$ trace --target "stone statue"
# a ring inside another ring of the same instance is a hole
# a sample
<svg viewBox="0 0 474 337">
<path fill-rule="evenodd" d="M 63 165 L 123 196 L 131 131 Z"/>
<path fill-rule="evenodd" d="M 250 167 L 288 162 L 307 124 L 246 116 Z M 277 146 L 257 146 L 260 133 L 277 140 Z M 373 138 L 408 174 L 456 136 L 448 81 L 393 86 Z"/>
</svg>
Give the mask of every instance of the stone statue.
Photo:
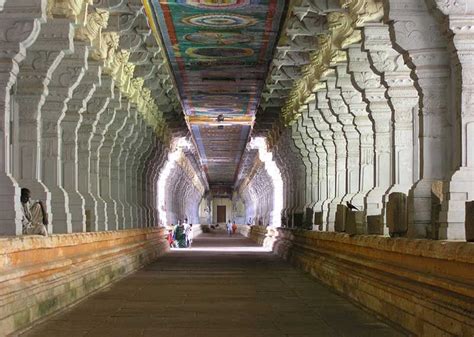
<svg viewBox="0 0 474 337">
<path fill-rule="evenodd" d="M 348 9 L 353 22 L 355 23 L 355 27 L 363 27 L 366 22 L 378 22 L 382 19 L 384 14 L 382 1 L 374 0 L 340 0 L 340 4 L 342 8 Z"/>
<path fill-rule="evenodd" d="M 76 32 L 76 38 L 82 41 L 88 41 L 92 43 L 97 37 L 100 41 L 102 29 L 106 28 L 108 24 L 109 12 L 105 10 L 97 8 L 95 12 L 88 15 L 86 20 L 84 26 L 80 27 Z"/>
<path fill-rule="evenodd" d="M 89 4 L 92 4 L 92 0 L 48 0 L 47 7 L 47 15 L 50 17 L 65 17 L 74 20 L 76 20 L 83 10 L 86 11 Z"/>
</svg>

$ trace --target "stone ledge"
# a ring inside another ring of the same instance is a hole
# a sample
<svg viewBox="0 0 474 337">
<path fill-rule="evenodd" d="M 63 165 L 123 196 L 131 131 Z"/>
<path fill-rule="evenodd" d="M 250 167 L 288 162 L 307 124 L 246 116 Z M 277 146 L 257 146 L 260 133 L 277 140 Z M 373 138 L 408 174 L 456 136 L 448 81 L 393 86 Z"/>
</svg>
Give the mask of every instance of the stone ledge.
<svg viewBox="0 0 474 337">
<path fill-rule="evenodd" d="M 1 238 L 0 263 L 0 335 L 11 333 L 26 328 L 37 320 L 73 304 L 84 297 L 140 268 L 168 250 L 163 228 L 148 228 L 117 231 L 55 235 L 48 237 L 33 236 Z"/>
<path fill-rule="evenodd" d="M 339 292 L 398 325 L 413 334 L 420 336 L 471 336 L 474 329 L 474 243 L 402 239 L 373 236 L 351 236 L 341 233 L 317 232 L 299 230 L 275 229 L 267 232 L 260 228 L 252 228 L 253 233 L 250 237 L 259 237 L 258 241 L 273 241 L 273 251 L 311 274 L 316 278 Z"/>
</svg>

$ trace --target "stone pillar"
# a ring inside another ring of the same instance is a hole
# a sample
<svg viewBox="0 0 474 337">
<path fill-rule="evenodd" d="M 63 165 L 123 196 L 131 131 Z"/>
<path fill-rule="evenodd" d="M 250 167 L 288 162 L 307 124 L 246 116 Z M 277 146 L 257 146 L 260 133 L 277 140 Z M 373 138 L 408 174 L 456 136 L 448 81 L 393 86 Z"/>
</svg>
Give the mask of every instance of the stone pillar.
<svg viewBox="0 0 474 337">
<path fill-rule="evenodd" d="M 132 145 L 136 140 L 137 134 L 136 136 L 137 111 L 135 106 L 131 104 L 127 121 L 127 124 L 124 129 L 123 135 L 123 140 L 120 146 L 120 150 L 118 158 L 119 178 L 120 183 L 119 186 L 119 200 L 122 209 L 124 221 L 124 228 L 133 228 L 133 224 L 131 216 L 131 204 L 129 203 L 130 195 L 130 187 L 129 180 L 127 175 L 129 170 L 129 154 L 132 149 Z"/>
<path fill-rule="evenodd" d="M 307 203 L 306 198 L 307 194 L 306 191 L 306 187 L 308 183 L 307 178 L 308 177 L 307 173 L 309 164 L 307 158 L 301 154 L 303 150 L 306 152 L 304 148 L 303 143 L 301 139 L 301 135 L 298 131 L 298 126 L 296 123 L 292 125 L 292 135 L 293 143 L 295 147 L 299 152 L 304 164 L 305 170 L 305 177 L 302 183 L 302 188 L 300 191 L 300 196 L 297 209 L 293 210 L 294 214 L 304 214 L 304 205 Z"/>
<path fill-rule="evenodd" d="M 351 69 L 350 64 L 337 66 L 337 86 L 340 88 L 343 99 L 348 108 L 348 112 L 354 116 L 353 122 L 357 131 L 353 131 L 349 133 L 352 140 L 348 142 L 348 147 L 352 147 L 348 151 L 348 166 L 350 174 L 348 183 L 349 193 L 346 197 L 352 204 L 361 209 L 365 207 L 365 196 L 374 186 L 374 164 L 373 160 L 374 150 L 374 139 L 373 124 L 369 116 L 367 103 L 363 101 L 362 93 L 356 88 L 352 82 Z M 354 48 L 361 48 L 361 44 L 356 44 Z M 355 149 L 356 145 L 359 148 Z"/>
<path fill-rule="evenodd" d="M 85 48 L 76 48 L 72 54 L 67 54 L 62 61 L 53 75 L 48 87 L 49 93 L 42 108 L 41 119 L 42 138 L 41 141 L 42 181 L 51 193 L 51 211 L 53 214 L 52 222 L 54 233 L 70 233 L 72 230 L 72 220 L 69 208 L 69 199 L 63 185 L 62 159 L 61 146 L 62 148 L 61 138 L 59 134 L 59 125 L 58 121 L 62 119 L 66 111 L 68 103 L 72 96 L 72 93 L 81 81 L 85 73 L 84 64 L 84 59 L 87 57 Z"/>
<path fill-rule="evenodd" d="M 146 202 L 146 187 L 144 184 L 144 179 L 146 166 L 148 158 L 153 151 L 154 145 L 154 131 L 149 127 L 144 124 L 143 126 L 144 130 L 143 131 L 146 135 L 137 162 L 135 171 L 136 197 L 136 202 L 138 209 L 137 217 L 137 221 L 138 227 L 147 227 L 147 211 L 148 213 Z"/>
<path fill-rule="evenodd" d="M 312 120 L 315 132 L 313 139 L 313 142 L 316 146 L 315 150 L 318 158 L 318 196 L 316 204 L 313 207 L 314 211 L 321 214 L 316 217 L 320 219 L 321 215 L 323 219 L 327 219 L 327 212 L 326 201 L 328 198 L 328 187 L 327 164 L 328 157 L 327 152 L 322 134 L 323 131 L 329 130 L 329 125 L 322 116 L 320 111 L 317 107 L 316 97 L 314 94 L 308 105 L 309 109 L 309 116 Z"/>
<path fill-rule="evenodd" d="M 7 32 L 0 40 L 0 93 L 0 205 L 0 235 L 8 235 L 21 234 L 22 228 L 21 221 L 20 194 L 17 182 L 12 173 L 15 152 L 11 145 L 13 141 L 12 129 L 18 130 L 18 121 L 15 117 L 14 110 L 15 100 L 10 96 L 16 94 L 12 90 L 17 79 L 20 64 L 26 58 L 26 53 L 37 38 L 46 10 L 46 0 L 40 1 L 12 1 L 4 2 L 0 14 L 0 31 Z"/>
<path fill-rule="evenodd" d="M 406 66 L 402 55 L 397 51 L 391 47 L 391 41 L 389 27 L 384 24 L 367 24 L 364 29 L 365 35 L 364 47 L 369 50 L 371 64 L 372 64 L 376 71 L 383 75 L 381 80 L 387 89 L 386 91 L 392 111 L 393 121 L 393 135 L 392 133 L 393 145 L 392 149 L 394 161 L 393 172 L 393 178 L 389 192 L 401 192 L 406 194 L 412 186 L 415 178 L 414 167 L 414 154 L 413 121 L 418 108 L 419 96 L 411 78 L 411 70 Z"/>
<path fill-rule="evenodd" d="M 342 170 L 338 172 L 336 164 L 337 150 L 341 154 L 344 141 L 342 137 L 342 128 L 338 123 L 336 118 L 332 113 L 329 107 L 326 88 L 316 91 L 317 99 L 317 107 L 321 113 L 321 114 L 327 125 L 327 129 L 323 130 L 320 129 L 321 136 L 323 139 L 323 144 L 326 150 L 327 156 L 327 198 L 323 203 L 322 208 L 328 210 L 327 220 L 327 230 L 334 231 L 335 213 L 337 208 L 337 204 L 340 203 L 341 199 L 337 192 L 337 180 L 338 174 L 342 174 Z M 337 138 L 335 134 L 337 131 Z"/>
<path fill-rule="evenodd" d="M 122 147 L 126 139 L 130 134 L 130 130 L 131 126 L 127 124 L 130 114 L 131 107 L 129 102 L 126 98 L 122 98 L 121 110 L 116 111 L 116 117 L 118 125 L 119 125 L 116 132 L 110 158 L 111 158 L 111 194 L 117 218 L 118 229 L 129 228 L 125 223 L 124 212 L 124 207 L 121 200 L 124 189 L 124 181 L 121 180 L 123 176 L 123 172 L 119 172 L 124 163 L 121 162 Z"/>
<path fill-rule="evenodd" d="M 306 133 L 306 139 L 305 143 L 308 151 L 308 158 L 312 165 L 311 170 L 311 203 L 308 207 L 313 208 L 315 203 L 318 201 L 319 179 L 318 173 L 319 159 L 316 151 L 315 144 L 315 140 L 319 139 L 319 134 L 315 128 L 314 124 L 309 112 L 309 104 L 304 106 L 305 109 L 303 115 L 302 123 L 305 129 Z"/>
<path fill-rule="evenodd" d="M 51 210 L 51 199 L 49 191 L 42 182 L 41 161 L 41 130 L 40 126 L 42 118 L 41 109 L 49 93 L 48 88 L 51 78 L 66 53 L 70 51 L 70 40 L 71 28 L 68 21 L 60 21 L 56 23 L 52 20 L 42 25 L 40 35 L 31 48 L 20 68 L 17 84 L 17 91 L 15 98 L 17 104 L 19 120 L 18 126 L 19 135 L 13 145 L 13 151 L 20 156 L 14 161 L 13 172 L 20 186 L 31 190 L 33 199 L 42 200 L 45 204 L 49 219 L 53 217 Z M 51 224 L 47 227 L 50 233 L 52 228 Z"/>
<path fill-rule="evenodd" d="M 375 153 L 370 150 L 364 153 L 367 157 L 367 163 L 373 162 L 374 168 L 374 188 L 371 189 L 366 196 L 366 210 L 368 215 L 378 215 L 383 214 L 383 196 L 390 186 L 391 180 L 391 167 L 392 159 L 390 150 L 391 148 L 391 110 L 385 95 L 385 89 L 382 85 L 380 75 L 376 74 L 371 68 L 367 52 L 359 49 L 358 47 L 348 48 L 349 68 L 356 87 L 363 93 L 364 100 L 368 103 L 369 115 L 374 127 L 374 139 Z M 362 137 L 361 142 L 370 143 L 370 140 Z"/>
<path fill-rule="evenodd" d="M 110 121 L 107 125 L 103 133 L 103 140 L 102 144 L 98 150 L 100 159 L 99 165 L 100 185 L 100 194 L 106 205 L 107 230 L 118 230 L 118 225 L 117 214 L 112 192 L 113 187 L 112 182 L 112 159 L 111 155 L 113 151 L 116 135 L 118 130 L 123 124 L 123 118 L 119 117 L 122 103 L 121 94 L 118 88 L 114 88 L 114 93 L 113 100 L 109 104 L 107 110 L 107 114 L 110 118 Z"/>
<path fill-rule="evenodd" d="M 393 28 L 396 45 L 406 50 L 404 55 L 413 71 L 416 84 L 421 93 L 419 122 L 420 130 L 419 134 L 420 142 L 420 160 L 415 163 L 415 168 L 419 167 L 420 178 L 411 189 L 409 196 L 409 236 L 426 238 L 436 214 L 432 216 L 431 199 L 431 188 L 434 181 L 445 178 L 449 161 L 447 141 L 450 137 L 446 135 L 448 123 L 446 118 L 449 70 L 449 61 L 446 49 L 447 43 L 439 29 L 434 29 L 438 24 L 423 0 L 411 0 L 406 2 L 391 1 L 389 15 Z"/>
<path fill-rule="evenodd" d="M 146 206 L 146 222 L 147 226 L 159 225 L 159 220 L 157 212 L 158 208 L 157 203 L 157 196 L 156 191 L 158 179 L 159 172 L 163 163 L 163 159 L 167 151 L 163 150 L 160 143 L 154 135 L 153 140 L 153 151 L 147 161 L 145 167 L 143 179 L 144 189 L 144 202 Z"/>
<path fill-rule="evenodd" d="M 91 166 L 91 157 L 90 139 L 92 135 L 96 114 L 93 105 L 97 104 L 94 100 L 96 91 L 100 86 L 101 69 L 96 62 L 89 62 L 87 72 L 80 86 L 84 86 L 85 90 L 90 90 L 85 102 L 83 106 L 80 110 L 80 117 L 79 124 L 77 128 L 77 158 L 78 164 L 77 168 L 78 184 L 78 190 L 84 199 L 84 203 L 86 219 L 86 231 L 99 231 L 99 223 L 104 223 L 105 217 L 103 210 L 99 210 L 98 203 L 96 197 L 92 192 L 92 184 L 95 182 L 90 179 L 96 172 L 95 168 Z"/>
<path fill-rule="evenodd" d="M 136 176 L 136 172 L 133 171 L 133 167 L 137 160 L 136 155 L 137 151 L 140 149 L 145 133 L 141 132 L 141 119 L 137 110 L 135 108 L 135 114 L 133 132 L 132 137 L 128 141 L 128 150 L 124 161 L 126 166 L 125 167 L 125 172 L 126 184 L 128 187 L 125 199 L 128 205 L 128 209 L 130 220 L 130 224 L 131 228 L 135 228 L 138 226 L 137 221 L 137 206 L 135 200 L 134 194 L 136 193 L 136 184 L 134 183 Z"/>
<path fill-rule="evenodd" d="M 83 167 L 87 165 L 88 159 L 82 160 L 80 164 L 78 155 L 79 147 L 83 145 L 84 141 L 82 138 L 79 139 L 77 132 L 80 127 L 82 120 L 82 115 L 87 109 L 87 104 L 95 90 L 95 85 L 98 75 L 89 71 L 88 58 L 90 48 L 87 43 L 76 41 L 74 47 L 75 53 L 69 56 L 68 59 L 78 65 L 82 63 L 84 68 L 85 74 L 82 78 L 78 86 L 74 88 L 71 98 L 68 102 L 65 111 L 60 117 L 58 121 L 58 127 L 59 141 L 61 145 L 61 151 L 60 155 L 62 168 L 62 185 L 68 196 L 69 204 L 69 211 L 71 215 L 71 224 L 73 232 L 82 232 L 86 230 L 86 216 L 84 204 L 84 198 L 79 191 L 83 187 L 79 185 L 79 167 Z M 88 222 L 94 214 L 88 211 Z M 78 145 L 78 140 L 82 143 Z"/>
<path fill-rule="evenodd" d="M 299 133 L 299 137 L 295 138 L 295 144 L 299 149 L 305 165 L 306 178 L 305 189 L 305 202 L 303 207 L 303 211 L 306 215 L 307 208 L 311 205 L 312 201 L 311 197 L 312 197 L 311 189 L 312 183 L 312 164 L 309 158 L 309 152 L 307 148 L 306 142 L 308 137 L 305 129 L 303 125 L 303 115 L 297 121 L 296 126 L 297 124 L 297 132 Z"/>
<path fill-rule="evenodd" d="M 449 27 L 453 35 L 453 44 L 454 48 L 451 60 L 454 66 L 455 78 L 458 84 L 455 88 L 456 92 L 455 104 L 456 108 L 453 143 L 455 149 L 453 157 L 454 161 L 452 167 L 454 171 L 445 187 L 445 195 L 440 215 L 440 239 L 466 239 L 463 224 L 465 218 L 465 201 L 474 199 L 474 156 L 473 152 L 474 144 L 474 79 L 472 75 L 474 71 L 474 49 L 472 25 L 472 18 L 474 14 L 474 7 L 471 1 L 447 1 L 435 0 L 438 7 L 443 13 L 449 17 Z"/>
<path fill-rule="evenodd" d="M 342 201 L 348 201 L 352 199 L 355 194 L 359 189 L 359 178 L 360 136 L 355 127 L 354 122 L 354 116 L 350 113 L 348 108 L 342 97 L 341 91 L 336 85 L 339 78 L 333 77 L 329 77 L 327 81 L 328 87 L 328 96 L 331 109 L 337 117 L 338 121 L 342 128 L 343 139 L 345 142 L 342 150 L 338 161 L 340 169 L 344 169 L 345 172 L 341 176 L 340 182 L 338 186 L 339 194 L 342 198 Z M 336 66 L 339 70 L 338 74 L 348 67 L 346 63 Z"/>
<path fill-rule="evenodd" d="M 101 183 L 102 173 L 101 163 L 103 163 L 100 150 L 104 142 L 104 135 L 116 112 L 108 106 L 114 101 L 114 82 L 108 75 L 101 74 L 101 86 L 95 91 L 93 100 L 88 107 L 88 113 L 93 121 L 91 133 L 89 139 L 89 144 L 90 152 L 89 156 L 90 166 L 90 191 L 96 201 L 97 209 L 96 225 L 98 231 L 108 230 L 107 203 L 102 196 Z"/>
<path fill-rule="evenodd" d="M 80 196 L 81 202 L 77 201 L 77 216 L 76 220 L 73 219 L 76 223 L 77 228 L 81 228 L 82 216 L 82 207 L 84 211 L 86 231 L 97 231 L 97 203 L 90 191 L 90 164 L 89 157 L 90 153 L 89 140 L 92 130 L 92 125 L 93 121 L 88 112 L 88 105 L 100 83 L 99 81 L 101 70 L 96 64 L 87 63 L 87 71 L 75 93 L 65 117 L 62 121 L 64 135 L 68 132 L 75 135 L 69 142 L 69 146 L 73 152 L 72 158 L 69 161 L 69 175 L 64 177 L 69 183 L 69 190 L 75 190 Z"/>
</svg>

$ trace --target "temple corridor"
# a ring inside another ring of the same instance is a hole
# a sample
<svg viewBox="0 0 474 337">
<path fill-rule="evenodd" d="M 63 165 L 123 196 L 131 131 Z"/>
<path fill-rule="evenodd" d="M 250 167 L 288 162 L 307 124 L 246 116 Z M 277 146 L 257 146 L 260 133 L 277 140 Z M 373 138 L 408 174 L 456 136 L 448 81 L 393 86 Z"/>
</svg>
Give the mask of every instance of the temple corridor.
<svg viewBox="0 0 474 337">
<path fill-rule="evenodd" d="M 83 336 L 94 337 L 265 337 L 327 337 L 344 336 L 373 337 L 400 337 L 406 335 L 393 329 L 303 273 L 295 269 L 265 249 L 239 234 L 229 238 L 224 231 L 198 236 L 191 249 L 175 249 L 155 262 L 85 300 L 74 308 L 52 318 L 20 337 L 56 337 L 60 336 L 75 337 Z"/>
<path fill-rule="evenodd" d="M 28 331 L 37 336 L 223 336 L 394 336 L 399 330 L 413 337 L 474 337 L 474 0 L 0 0 L 0 337 L 20 335 Z M 221 236 L 224 230 L 234 230 L 241 236 L 230 238 Z M 191 237 L 197 238 L 192 250 L 184 249 Z"/>
</svg>

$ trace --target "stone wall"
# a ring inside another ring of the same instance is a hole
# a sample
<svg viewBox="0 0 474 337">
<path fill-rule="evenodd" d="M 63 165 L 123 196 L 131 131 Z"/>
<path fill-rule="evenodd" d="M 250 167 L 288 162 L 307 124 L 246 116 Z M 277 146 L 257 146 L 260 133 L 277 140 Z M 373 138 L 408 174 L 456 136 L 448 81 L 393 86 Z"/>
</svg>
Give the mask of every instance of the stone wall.
<svg viewBox="0 0 474 337">
<path fill-rule="evenodd" d="M 474 280 L 473 276 L 474 264 L 474 245 L 462 242 L 450 242 L 369 236 L 350 236 L 346 234 L 284 229 L 269 229 L 253 226 L 248 236 L 257 242 L 272 242 L 274 253 L 309 273 L 314 277 L 343 295 L 417 336 L 471 336 L 474 329 Z"/>
<path fill-rule="evenodd" d="M 91 233 L 81 233 L 52 235 L 46 238 L 37 236 L 0 238 L 0 245 L 2 249 L 0 253 L 0 336 L 26 328 L 36 321 L 61 310 L 149 263 L 168 250 L 168 245 L 162 228 L 149 228 Z"/>
</svg>

